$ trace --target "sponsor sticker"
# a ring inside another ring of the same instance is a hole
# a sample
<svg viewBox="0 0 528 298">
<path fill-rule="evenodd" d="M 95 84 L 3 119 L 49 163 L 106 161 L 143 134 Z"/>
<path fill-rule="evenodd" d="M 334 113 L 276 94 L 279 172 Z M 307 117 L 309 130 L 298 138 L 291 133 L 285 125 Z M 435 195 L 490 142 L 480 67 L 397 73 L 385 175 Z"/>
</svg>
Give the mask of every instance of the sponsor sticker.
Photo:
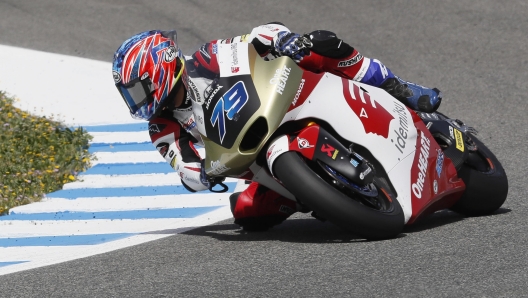
<svg viewBox="0 0 528 298">
<path fill-rule="evenodd" d="M 221 163 L 218 159 L 217 161 L 211 161 L 211 170 L 209 173 L 209 175 L 219 175 L 229 170 L 230 170 L 230 168 Z"/>
<path fill-rule="evenodd" d="M 356 64 L 364 57 L 359 53 L 356 54 L 356 55 L 351 58 L 347 60 L 341 61 L 338 63 L 338 67 L 348 67 Z"/>
<path fill-rule="evenodd" d="M 192 114 L 187 120 L 186 122 L 181 122 L 182 125 L 184 129 L 188 132 L 189 132 L 194 128 L 195 128 L 197 124 L 196 123 L 194 119 L 194 115 Z"/>
<path fill-rule="evenodd" d="M 454 129 L 454 133 L 455 137 L 456 148 L 462 152 L 464 152 L 464 142 L 462 134 L 458 129 Z"/>
<path fill-rule="evenodd" d="M 407 138 L 408 138 L 409 124 L 407 120 L 406 109 L 404 106 L 396 102 L 394 107 L 393 112 L 397 113 L 399 126 L 398 128 L 393 131 L 396 133 L 396 140 L 392 139 L 391 140 L 400 153 L 403 154 L 403 150 L 406 148 Z"/>
<path fill-rule="evenodd" d="M 169 144 L 164 142 L 157 145 L 156 148 L 163 157 L 165 157 L 167 154 L 169 148 Z"/>
<path fill-rule="evenodd" d="M 169 63 L 173 61 L 178 55 L 177 56 L 177 51 L 175 47 L 173 46 L 169 46 L 165 52 L 164 57 L 165 62 Z"/>
<path fill-rule="evenodd" d="M 364 172 L 360 173 L 360 178 L 362 181 L 365 177 L 365 176 L 369 174 L 372 170 L 369 166 Z"/>
<path fill-rule="evenodd" d="M 202 103 L 203 102 L 201 98 L 200 92 L 198 88 L 192 79 L 189 78 L 188 81 L 188 86 L 189 86 L 188 90 L 192 100 L 193 100 L 198 103 Z"/>
<path fill-rule="evenodd" d="M 269 83 L 276 86 L 275 90 L 277 93 L 282 95 L 283 92 L 289 77 L 291 70 L 291 68 L 284 66 L 276 70 L 275 73 L 272 79 L 270 79 Z"/>
<path fill-rule="evenodd" d="M 207 100 L 206 105 L 206 109 L 210 109 L 209 108 L 211 101 L 214 97 L 218 91 L 219 91 L 224 87 L 221 85 L 216 85 L 215 89 L 213 90 L 212 91 L 212 86 L 206 87 L 208 88 L 204 91 L 204 95 Z"/>
<path fill-rule="evenodd" d="M 353 159 L 351 159 L 350 162 L 354 167 L 357 167 L 359 164 L 359 162 Z"/>
<path fill-rule="evenodd" d="M 217 44 L 217 54 L 218 64 L 220 69 L 220 73 L 221 77 L 226 77 L 242 75 L 249 74 L 250 72 L 249 59 L 247 53 L 248 43 L 240 43 L 236 42 L 238 43 Z"/>
<path fill-rule="evenodd" d="M 271 171 L 275 159 L 283 153 L 289 150 L 289 141 L 288 137 L 284 135 L 278 139 L 273 142 L 273 144 L 269 147 L 267 151 L 266 156 L 268 167 Z"/>
<path fill-rule="evenodd" d="M 430 153 L 430 141 L 422 131 L 421 134 L 421 147 L 419 155 L 418 164 L 418 168 L 419 172 L 415 182 L 412 184 L 411 188 L 414 195 L 419 199 L 421 199 L 428 167 L 428 160 Z"/>
<path fill-rule="evenodd" d="M 302 79 L 299 86 L 298 90 L 293 100 L 292 105 L 295 106 L 301 93 L 305 83 L 305 79 Z"/>
<path fill-rule="evenodd" d="M 115 84 L 119 83 L 121 80 L 121 76 L 119 72 L 115 71 L 113 71 L 113 77 Z"/>
<path fill-rule="evenodd" d="M 231 67 L 231 73 L 237 73 L 240 71 L 238 55 L 238 48 L 236 44 L 231 44 L 231 56 L 232 60 Z"/>
<path fill-rule="evenodd" d="M 438 152 L 436 163 L 436 169 L 438 176 L 439 178 L 442 172 L 443 165 L 444 159 L 444 154 L 442 150 L 441 149 L 437 149 L 437 154 Z"/>
<path fill-rule="evenodd" d="M 314 146 L 310 144 L 309 141 L 303 138 L 298 137 L 297 139 L 299 148 L 302 149 L 306 149 L 311 148 Z"/>
<path fill-rule="evenodd" d="M 335 160 L 336 156 L 337 157 L 339 150 L 336 149 L 330 145 L 326 144 L 323 144 L 321 148 L 321 151 L 325 153 L 327 153 L 328 156 Z"/>
<path fill-rule="evenodd" d="M 149 131 L 149 135 L 151 136 L 162 131 L 165 126 L 166 125 L 158 124 L 150 124 L 148 129 Z"/>
</svg>

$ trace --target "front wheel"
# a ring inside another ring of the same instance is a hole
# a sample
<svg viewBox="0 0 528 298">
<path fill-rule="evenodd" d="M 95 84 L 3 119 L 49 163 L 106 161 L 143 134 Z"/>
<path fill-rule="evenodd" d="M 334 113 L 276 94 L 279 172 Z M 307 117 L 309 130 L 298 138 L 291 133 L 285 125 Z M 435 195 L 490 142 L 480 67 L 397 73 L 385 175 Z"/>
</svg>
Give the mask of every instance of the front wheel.
<svg viewBox="0 0 528 298">
<path fill-rule="evenodd" d="M 286 152 L 276 159 L 273 171 L 276 176 L 291 193 L 303 204 L 307 206 L 319 216 L 324 218 L 342 228 L 367 239 L 383 239 L 395 237 L 404 229 L 404 214 L 400 205 L 388 187 L 384 185 L 378 177 L 374 179 L 373 186 L 376 190 L 376 195 L 369 197 L 360 193 L 354 194 L 348 191 L 335 187 L 311 169 L 296 152 Z"/>
<path fill-rule="evenodd" d="M 491 214 L 502 206 L 506 199 L 508 191 L 508 180 L 504 169 L 493 153 L 479 140 L 473 135 L 468 135 L 468 141 L 473 142 L 478 150 L 471 152 L 459 172 L 459 177 L 463 180 L 466 185 L 466 189 L 460 200 L 450 209 L 458 213 L 468 216 L 478 216 Z"/>
</svg>

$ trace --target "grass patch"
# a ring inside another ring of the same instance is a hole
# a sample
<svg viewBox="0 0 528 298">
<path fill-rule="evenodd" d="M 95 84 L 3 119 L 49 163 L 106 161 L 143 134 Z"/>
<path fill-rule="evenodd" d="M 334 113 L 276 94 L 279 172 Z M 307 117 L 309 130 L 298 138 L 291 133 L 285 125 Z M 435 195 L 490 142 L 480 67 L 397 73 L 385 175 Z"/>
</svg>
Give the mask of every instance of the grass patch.
<svg viewBox="0 0 528 298">
<path fill-rule="evenodd" d="M 32 115 L 13 106 L 15 99 L 8 97 L 0 91 L 0 215 L 6 214 L 10 208 L 38 201 L 47 193 L 62 189 L 63 184 L 76 180 L 77 173 L 84 171 L 90 166 L 91 158 L 88 149 L 91 136 L 81 128 L 72 130 L 61 123 L 52 119 Z"/>
</svg>

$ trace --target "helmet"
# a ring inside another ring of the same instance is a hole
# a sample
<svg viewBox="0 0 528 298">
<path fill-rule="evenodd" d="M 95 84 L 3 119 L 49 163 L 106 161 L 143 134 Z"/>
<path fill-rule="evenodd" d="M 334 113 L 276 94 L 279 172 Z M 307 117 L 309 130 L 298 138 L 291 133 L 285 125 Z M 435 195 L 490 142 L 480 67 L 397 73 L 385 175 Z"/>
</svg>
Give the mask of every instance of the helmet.
<svg viewBox="0 0 528 298">
<path fill-rule="evenodd" d="M 176 42 L 176 31 L 167 31 L 151 30 L 134 35 L 123 43 L 114 54 L 113 65 L 113 75 L 115 84 L 128 107 L 133 118 L 149 120 L 159 113 L 164 107 L 170 104 L 183 82 L 186 83 L 187 77 L 184 58 Z"/>
</svg>

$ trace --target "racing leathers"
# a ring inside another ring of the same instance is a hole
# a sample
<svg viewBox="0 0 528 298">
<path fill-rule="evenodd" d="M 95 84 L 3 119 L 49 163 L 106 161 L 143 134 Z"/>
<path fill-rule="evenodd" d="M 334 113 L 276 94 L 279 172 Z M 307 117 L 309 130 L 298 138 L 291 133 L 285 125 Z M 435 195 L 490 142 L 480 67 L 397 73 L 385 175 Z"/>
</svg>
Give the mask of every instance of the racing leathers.
<svg viewBox="0 0 528 298">
<path fill-rule="evenodd" d="M 192 99 L 207 105 L 207 98 L 212 97 L 216 91 L 212 87 L 220 72 L 216 52 L 217 44 L 223 44 L 246 42 L 251 42 L 264 60 L 271 60 L 279 56 L 289 56 L 297 62 L 300 67 L 313 72 L 328 72 L 346 78 L 382 88 L 412 108 L 427 111 L 437 108 L 440 101 L 439 91 L 406 82 L 397 77 L 378 60 L 365 57 L 330 31 L 319 30 L 303 35 L 293 33 L 281 23 L 271 23 L 255 27 L 249 34 L 227 39 L 214 40 L 201 46 L 199 50 L 186 58 L 185 68 L 187 68 L 186 97 L 182 105 L 172 110 L 163 110 L 159 116 L 149 121 L 149 132 L 152 142 L 159 152 L 180 176 L 183 185 L 191 192 L 209 189 L 208 184 L 201 173 L 201 158 L 194 146 L 203 144 L 195 122 L 195 117 L 192 111 Z M 231 207 L 236 223 L 249 230 L 264 230 L 283 221 L 296 211 L 296 203 L 279 195 L 263 186 L 253 182 L 243 193 L 231 195 Z"/>
</svg>

